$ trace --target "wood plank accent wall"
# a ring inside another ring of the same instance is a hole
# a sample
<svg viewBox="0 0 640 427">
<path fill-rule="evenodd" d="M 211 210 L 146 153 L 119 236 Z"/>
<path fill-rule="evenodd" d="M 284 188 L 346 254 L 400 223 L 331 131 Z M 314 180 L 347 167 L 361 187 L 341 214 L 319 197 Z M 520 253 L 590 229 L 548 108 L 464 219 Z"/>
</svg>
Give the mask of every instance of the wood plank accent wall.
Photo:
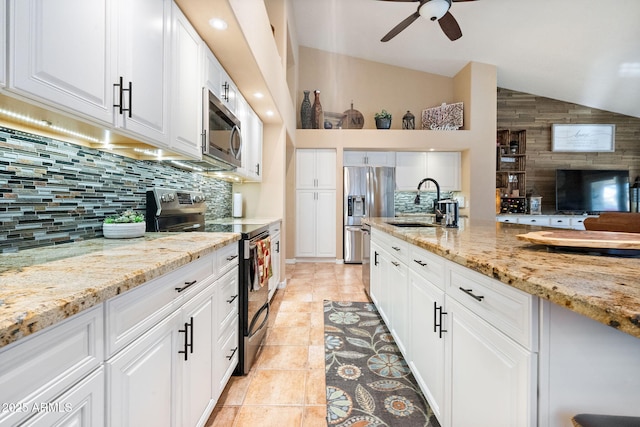
<svg viewBox="0 0 640 427">
<path fill-rule="evenodd" d="M 497 129 L 527 130 L 527 194 L 533 192 L 542 196 L 542 213 L 555 213 L 555 170 L 564 168 L 583 169 L 628 169 L 630 173 L 630 181 L 633 182 L 640 173 L 640 118 L 623 115 L 534 95 L 498 88 L 497 99 Z M 616 124 L 615 153 L 559 153 L 551 151 L 551 125 L 568 123 L 583 124 Z"/>
</svg>

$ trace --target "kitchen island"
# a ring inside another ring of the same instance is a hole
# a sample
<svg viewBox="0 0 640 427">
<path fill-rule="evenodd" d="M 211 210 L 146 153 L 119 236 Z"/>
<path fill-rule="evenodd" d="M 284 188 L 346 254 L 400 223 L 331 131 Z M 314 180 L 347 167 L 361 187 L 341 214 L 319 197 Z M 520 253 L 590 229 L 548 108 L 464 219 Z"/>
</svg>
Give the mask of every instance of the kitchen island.
<svg viewBox="0 0 640 427">
<path fill-rule="evenodd" d="M 398 218 L 373 218 L 366 220 L 372 227 L 475 271 L 530 294 L 550 301 L 602 323 L 634 336 L 640 339 L 640 257 L 631 258 L 547 250 L 545 246 L 531 244 L 518 239 L 517 235 L 543 229 L 535 226 L 489 222 L 475 222 L 465 219 L 457 229 L 439 227 L 407 228 L 397 227 L 386 223 L 402 221 Z M 403 220 L 409 222 L 418 221 L 415 216 Z M 432 217 L 426 217 L 424 222 L 432 222 Z"/>
<path fill-rule="evenodd" d="M 442 426 L 490 425 L 495 426 L 571 426 L 571 417 L 583 412 L 606 414 L 640 416 L 636 403 L 640 397 L 640 326 L 640 259 L 549 249 L 520 240 L 516 236 L 544 229 L 536 226 L 462 220 L 458 229 L 429 225 L 431 218 L 374 218 L 365 220 L 371 227 L 371 296 Z M 421 227 L 393 225 L 389 222 L 427 224 Z"/>
</svg>

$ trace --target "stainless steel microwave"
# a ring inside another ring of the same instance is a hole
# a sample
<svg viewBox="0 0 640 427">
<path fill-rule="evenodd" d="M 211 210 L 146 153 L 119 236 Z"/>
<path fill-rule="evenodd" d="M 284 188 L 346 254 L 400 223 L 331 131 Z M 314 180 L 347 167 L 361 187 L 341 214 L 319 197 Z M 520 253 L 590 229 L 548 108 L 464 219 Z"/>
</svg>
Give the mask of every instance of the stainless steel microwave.
<svg viewBox="0 0 640 427">
<path fill-rule="evenodd" d="M 209 170 L 234 170 L 241 165 L 242 138 L 241 131 L 241 122 L 206 86 L 203 90 L 203 140 L 202 145 L 203 161 L 210 165 Z"/>
</svg>

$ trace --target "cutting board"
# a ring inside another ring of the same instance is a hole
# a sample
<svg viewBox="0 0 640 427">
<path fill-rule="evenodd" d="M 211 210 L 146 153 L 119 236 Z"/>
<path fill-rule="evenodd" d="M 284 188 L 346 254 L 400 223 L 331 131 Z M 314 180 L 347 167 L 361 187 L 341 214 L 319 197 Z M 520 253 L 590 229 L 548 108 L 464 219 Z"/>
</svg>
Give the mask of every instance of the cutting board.
<svg viewBox="0 0 640 427">
<path fill-rule="evenodd" d="M 611 249 L 640 250 L 640 234 L 635 233 L 597 231 L 567 230 L 553 230 L 551 231 L 540 231 L 517 235 L 517 239 L 528 241 L 532 243 L 550 246 L 568 247 L 592 249 Z"/>
</svg>

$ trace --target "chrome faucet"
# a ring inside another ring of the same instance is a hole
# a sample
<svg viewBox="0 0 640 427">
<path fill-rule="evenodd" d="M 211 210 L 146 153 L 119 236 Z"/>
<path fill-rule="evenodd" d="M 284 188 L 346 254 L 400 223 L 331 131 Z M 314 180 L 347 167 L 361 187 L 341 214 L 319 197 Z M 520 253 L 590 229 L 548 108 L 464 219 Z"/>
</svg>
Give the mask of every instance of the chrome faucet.
<svg viewBox="0 0 640 427">
<path fill-rule="evenodd" d="M 423 184 L 427 181 L 434 183 L 436 187 L 436 199 L 434 202 L 435 222 L 440 223 L 445 215 L 439 210 L 438 205 L 438 201 L 440 201 L 440 187 L 437 181 L 432 178 L 423 178 L 419 183 L 417 187 L 418 193 L 414 200 L 414 204 L 420 204 L 420 189 Z"/>
</svg>

